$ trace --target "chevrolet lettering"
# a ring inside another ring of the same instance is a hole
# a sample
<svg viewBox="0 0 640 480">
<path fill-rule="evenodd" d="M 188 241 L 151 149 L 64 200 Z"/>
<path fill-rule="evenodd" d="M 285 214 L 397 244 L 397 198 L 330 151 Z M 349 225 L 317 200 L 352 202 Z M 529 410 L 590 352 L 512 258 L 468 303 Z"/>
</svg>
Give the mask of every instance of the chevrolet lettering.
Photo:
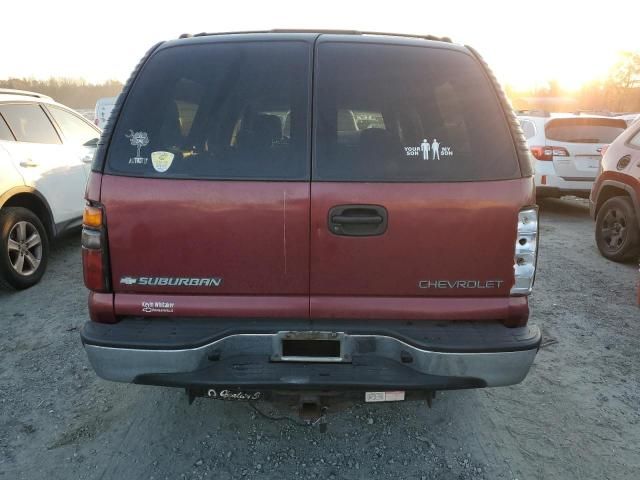
<svg viewBox="0 0 640 480">
<path fill-rule="evenodd" d="M 439 289 L 499 289 L 505 281 L 501 280 L 489 280 L 485 281 L 477 280 L 421 280 L 418 284 L 419 288 L 424 289 L 428 289 L 432 288 Z"/>
</svg>

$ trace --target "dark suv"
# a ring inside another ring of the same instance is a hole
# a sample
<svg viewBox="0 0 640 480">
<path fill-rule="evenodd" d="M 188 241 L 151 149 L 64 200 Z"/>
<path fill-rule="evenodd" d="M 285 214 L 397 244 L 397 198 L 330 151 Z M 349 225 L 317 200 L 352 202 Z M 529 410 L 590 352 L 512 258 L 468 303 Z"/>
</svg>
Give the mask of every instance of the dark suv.
<svg viewBox="0 0 640 480">
<path fill-rule="evenodd" d="M 119 98 L 99 145 L 88 187 L 83 236 L 83 261 L 91 319 L 82 330 L 82 341 L 97 375 L 110 380 L 186 388 L 192 396 L 248 400 L 290 394 L 313 406 L 339 394 L 373 402 L 426 397 L 436 390 L 508 385 L 520 382 L 530 369 L 540 343 L 540 329 L 528 325 L 528 300 L 535 274 L 538 223 L 530 156 L 520 127 L 494 77 L 473 49 L 435 38 L 359 33 L 274 31 L 236 34 L 203 34 L 158 44 L 143 58 Z"/>
</svg>

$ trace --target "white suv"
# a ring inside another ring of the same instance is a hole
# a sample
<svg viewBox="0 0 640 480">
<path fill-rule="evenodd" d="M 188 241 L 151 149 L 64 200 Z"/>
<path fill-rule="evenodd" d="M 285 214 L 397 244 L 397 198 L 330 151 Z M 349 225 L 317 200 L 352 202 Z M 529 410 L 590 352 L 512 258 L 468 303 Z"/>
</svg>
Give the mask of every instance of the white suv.
<svg viewBox="0 0 640 480">
<path fill-rule="evenodd" d="M 551 113 L 540 111 L 519 111 L 518 117 L 534 159 L 536 189 L 538 198 L 547 197 L 560 197 L 564 195 L 574 195 L 587 198 L 598 172 L 602 148 L 610 143 L 627 128 L 626 122 L 621 118 L 592 115 L 560 113 Z"/>
<path fill-rule="evenodd" d="M 0 285 L 17 289 L 27 288 L 38 282 L 44 273 L 47 264 L 50 239 L 70 229 L 81 225 L 84 204 L 83 195 L 100 130 L 74 111 L 43 95 L 23 91 L 0 89 Z"/>
</svg>

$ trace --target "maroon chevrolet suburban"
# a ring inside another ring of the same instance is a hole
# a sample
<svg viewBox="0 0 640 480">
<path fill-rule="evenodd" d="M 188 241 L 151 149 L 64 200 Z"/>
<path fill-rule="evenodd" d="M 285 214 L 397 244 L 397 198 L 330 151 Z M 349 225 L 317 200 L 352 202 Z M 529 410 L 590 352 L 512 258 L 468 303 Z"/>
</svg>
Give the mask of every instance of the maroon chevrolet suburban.
<svg viewBox="0 0 640 480">
<path fill-rule="evenodd" d="M 518 123 L 504 95 L 485 63 L 473 49 L 440 38 L 356 32 L 275 31 L 228 34 L 199 34 L 157 44 L 144 57 L 125 86 L 99 144 L 87 190 L 82 249 L 90 316 L 80 336 L 97 375 L 109 380 L 185 388 L 189 395 L 242 400 L 297 398 L 305 408 L 342 396 L 362 401 L 393 401 L 429 397 L 437 390 L 501 386 L 521 382 L 530 369 L 540 343 L 540 329 L 530 325 L 528 300 L 536 270 L 538 219 L 529 152 Z"/>
</svg>

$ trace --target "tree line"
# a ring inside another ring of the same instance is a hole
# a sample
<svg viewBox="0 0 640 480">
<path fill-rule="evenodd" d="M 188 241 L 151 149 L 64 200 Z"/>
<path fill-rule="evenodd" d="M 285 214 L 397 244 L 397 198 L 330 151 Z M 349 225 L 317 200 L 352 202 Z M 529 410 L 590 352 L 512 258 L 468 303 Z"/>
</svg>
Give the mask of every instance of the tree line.
<svg viewBox="0 0 640 480">
<path fill-rule="evenodd" d="M 9 78 L 4 80 L 0 80 L 0 88 L 7 88 L 32 91 L 49 96 L 59 102 L 72 108 L 81 109 L 88 109 L 93 108 L 99 98 L 117 96 L 122 89 L 122 83 L 115 80 L 109 80 L 103 83 L 97 84 L 90 83 L 83 80 L 62 78 L 51 78 L 47 80 L 40 80 L 28 78 Z"/>
<path fill-rule="evenodd" d="M 598 80 L 585 83 L 576 93 L 563 90 L 557 80 L 550 80 L 545 86 L 527 91 L 517 90 L 506 84 L 506 93 L 516 109 L 539 109 L 553 111 L 571 111 L 584 110 L 606 112 L 640 112 L 640 52 L 620 52 L 618 61 L 604 80 Z M 0 80 L 0 88 L 9 88 L 33 91 L 47 95 L 59 102 L 74 108 L 81 109 L 93 108 L 99 98 L 117 96 L 123 87 L 122 82 L 111 80 L 98 84 L 89 83 L 83 80 L 62 78 L 51 78 L 47 80 L 39 80 L 28 78 L 10 78 L 5 80 Z"/>
<path fill-rule="evenodd" d="M 539 109 L 553 111 L 571 111 L 584 110 L 600 112 L 640 112 L 640 52 L 632 52 L 628 51 L 619 53 L 619 58 L 605 79 L 587 82 L 578 91 L 570 92 L 562 89 L 558 81 L 550 80 L 545 86 L 527 91 L 519 91 L 507 85 L 505 89 L 507 94 L 516 109 Z"/>
</svg>

